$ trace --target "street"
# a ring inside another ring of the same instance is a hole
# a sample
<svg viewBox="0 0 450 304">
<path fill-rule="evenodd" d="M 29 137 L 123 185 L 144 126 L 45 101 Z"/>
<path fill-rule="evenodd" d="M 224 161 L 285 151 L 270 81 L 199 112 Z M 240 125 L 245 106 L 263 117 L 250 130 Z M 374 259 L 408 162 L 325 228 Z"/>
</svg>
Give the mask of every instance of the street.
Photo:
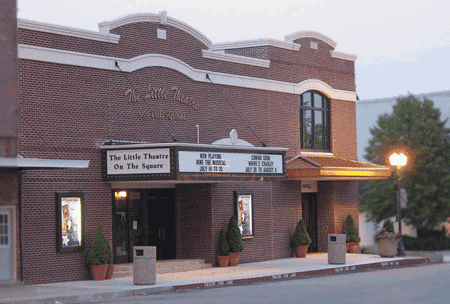
<svg viewBox="0 0 450 304">
<path fill-rule="evenodd" d="M 351 274 L 327 276 L 308 279 L 297 279 L 273 282 L 227 287 L 194 290 L 156 295 L 140 296 L 110 300 L 101 303 L 220 303 L 299 303 L 307 300 L 313 303 L 366 303 L 449 303 L 450 295 L 450 264 L 444 263 L 413 267 L 384 270 L 377 270 Z"/>
</svg>

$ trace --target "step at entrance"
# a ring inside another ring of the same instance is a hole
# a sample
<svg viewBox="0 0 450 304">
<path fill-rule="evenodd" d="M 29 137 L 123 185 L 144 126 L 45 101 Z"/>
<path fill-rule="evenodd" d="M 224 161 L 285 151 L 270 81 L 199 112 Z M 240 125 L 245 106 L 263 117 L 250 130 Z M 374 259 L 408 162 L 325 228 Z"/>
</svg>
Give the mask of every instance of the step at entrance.
<svg viewBox="0 0 450 304">
<path fill-rule="evenodd" d="M 199 270 L 208 268 L 212 267 L 212 263 L 205 263 L 205 260 L 201 259 L 181 260 L 174 259 L 176 260 L 161 260 L 156 262 L 157 270 L 157 274 L 171 273 L 188 271 Z M 119 264 L 115 265 L 115 268 L 113 278 L 128 277 L 133 277 L 133 266 L 132 262 L 127 264 Z"/>
</svg>

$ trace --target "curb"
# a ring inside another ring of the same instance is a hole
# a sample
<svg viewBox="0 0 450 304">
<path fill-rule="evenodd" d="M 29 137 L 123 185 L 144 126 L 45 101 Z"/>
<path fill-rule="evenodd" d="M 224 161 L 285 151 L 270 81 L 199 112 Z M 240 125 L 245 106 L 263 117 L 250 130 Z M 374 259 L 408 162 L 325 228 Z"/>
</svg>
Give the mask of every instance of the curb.
<svg viewBox="0 0 450 304">
<path fill-rule="evenodd" d="M 305 278 L 316 277 L 318 276 L 351 273 L 361 271 L 379 269 L 388 269 L 396 267 L 411 266 L 430 263 L 430 257 L 425 257 L 421 258 L 412 258 L 396 261 L 380 262 L 351 266 L 345 266 L 341 267 L 309 271 L 288 273 L 250 278 L 206 282 L 202 283 L 186 284 L 155 288 L 144 288 L 136 290 L 117 291 L 111 292 L 95 293 L 83 295 L 63 296 L 51 297 L 43 299 L 15 300 L 4 302 L 0 301 L 2 303 L 27 304 L 29 303 L 48 304 L 79 303 L 101 301 L 112 299 L 129 297 L 163 293 L 168 292 L 173 292 L 204 288 L 214 288 L 228 286 L 283 280 Z"/>
<path fill-rule="evenodd" d="M 246 284 L 289 279 L 304 278 L 326 275 L 350 273 L 360 271 L 378 269 L 386 269 L 396 267 L 411 266 L 430 263 L 430 257 L 425 257 L 423 258 L 409 259 L 405 260 L 386 262 L 379 262 L 361 265 L 349 266 L 311 271 L 280 274 L 253 278 L 229 280 L 223 281 L 214 281 L 203 283 L 176 285 L 173 286 L 173 290 L 177 291 L 193 289 L 217 287 L 235 285 L 241 285 Z"/>
</svg>

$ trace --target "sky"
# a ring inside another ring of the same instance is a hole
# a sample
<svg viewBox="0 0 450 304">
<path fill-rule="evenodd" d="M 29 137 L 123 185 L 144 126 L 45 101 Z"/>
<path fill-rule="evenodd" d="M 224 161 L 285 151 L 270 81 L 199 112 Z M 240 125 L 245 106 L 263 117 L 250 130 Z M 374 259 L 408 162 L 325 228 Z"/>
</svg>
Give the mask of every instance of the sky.
<svg viewBox="0 0 450 304">
<path fill-rule="evenodd" d="M 450 69 L 450 24 L 448 16 L 450 1 L 444 0 L 318 0 L 270 0 L 231 0 L 225 1 L 173 0 L 17 0 L 19 18 L 27 19 L 95 31 L 98 31 L 98 23 L 112 20 L 125 15 L 137 13 L 158 13 L 165 10 L 168 16 L 189 24 L 210 39 L 214 43 L 263 38 L 270 38 L 284 41 L 284 36 L 299 31 L 310 30 L 320 32 L 337 42 L 336 51 L 358 55 L 355 66 L 357 93 L 360 100 L 397 96 L 400 95 L 425 93 L 450 89 L 448 73 Z"/>
</svg>

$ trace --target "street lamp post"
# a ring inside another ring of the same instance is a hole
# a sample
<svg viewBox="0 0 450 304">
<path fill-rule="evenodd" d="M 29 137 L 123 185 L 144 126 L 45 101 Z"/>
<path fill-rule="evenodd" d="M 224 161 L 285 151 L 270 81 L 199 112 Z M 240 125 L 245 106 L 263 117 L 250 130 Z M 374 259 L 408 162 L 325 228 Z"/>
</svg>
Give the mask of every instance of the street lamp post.
<svg viewBox="0 0 450 304">
<path fill-rule="evenodd" d="M 400 190 L 401 188 L 400 183 L 401 175 L 400 177 L 401 172 L 401 168 L 406 165 L 407 161 L 407 156 L 402 153 L 396 154 L 398 153 L 394 153 L 390 155 L 389 159 L 391 166 L 395 166 L 397 171 L 397 183 L 398 187 L 397 192 L 398 216 L 398 223 L 399 233 L 401 237 L 402 235 L 402 226 L 401 205 L 401 195 Z M 402 236 L 399 240 L 398 247 L 398 251 L 397 256 L 405 256 L 405 252 L 403 244 L 403 241 Z"/>
</svg>

